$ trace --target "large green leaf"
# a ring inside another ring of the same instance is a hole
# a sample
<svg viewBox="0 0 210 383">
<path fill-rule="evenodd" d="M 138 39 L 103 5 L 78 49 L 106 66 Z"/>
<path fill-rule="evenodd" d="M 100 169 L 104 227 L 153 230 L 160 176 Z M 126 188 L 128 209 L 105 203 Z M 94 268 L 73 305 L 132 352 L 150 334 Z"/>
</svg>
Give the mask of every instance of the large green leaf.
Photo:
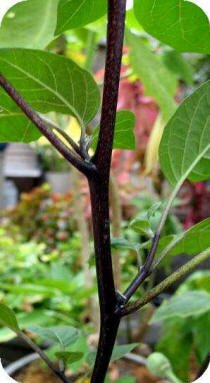
<svg viewBox="0 0 210 383">
<path fill-rule="evenodd" d="M 134 131 L 135 121 L 135 117 L 133 113 L 129 111 L 124 110 L 117 112 L 116 118 L 115 131 L 114 137 L 113 148 L 113 149 L 117 149 L 134 150 L 135 148 L 135 138 Z M 97 144 L 99 131 L 99 127 L 97 127 L 94 132 L 92 138 L 92 143 L 91 147 L 95 149 Z"/>
<path fill-rule="evenodd" d="M 161 109 L 165 120 L 168 120 L 174 112 L 176 108 L 175 100 L 174 102 L 173 98 L 175 94 L 176 88 L 177 83 L 175 77 L 171 73 L 154 53 L 152 53 L 148 46 L 142 41 L 141 37 L 134 34 L 129 31 L 127 31 L 126 35 L 128 44 L 130 48 L 130 58 L 134 71 L 139 77 L 144 86 L 147 93 L 155 98 Z"/>
<path fill-rule="evenodd" d="M 31 312 L 22 312 L 17 314 L 16 316 L 18 324 L 20 329 L 23 330 L 27 329 L 33 326 L 47 326 L 51 325 L 55 323 L 56 313 L 53 311 L 42 309 L 37 309 Z M 4 328 L 0 328 L 0 343 L 7 342 L 15 337 L 15 333 L 7 328 L 3 327 Z"/>
<path fill-rule="evenodd" d="M 164 131 L 160 146 L 159 152 L 161 168 L 169 182 L 174 186 L 181 183 L 186 179 L 189 179 L 193 181 L 199 181 L 208 179 L 210 176 L 210 95 L 210 81 L 208 81 L 183 102 L 169 122 Z"/>
<path fill-rule="evenodd" d="M 16 4 L 24 0 L 9 0 L 9 2 L 7 1 L 6 3 L 5 1 L 3 7 L 1 7 L 0 16 L 0 26 L 2 22 L 2 20 L 4 16 L 10 8 L 14 6 Z"/>
<path fill-rule="evenodd" d="M 126 16 L 126 26 L 131 29 L 133 30 L 137 30 L 138 31 L 143 32 L 143 29 L 138 22 L 134 14 L 134 9 L 132 8 L 128 10 L 127 9 Z"/>
<path fill-rule="evenodd" d="M 9 307 L 3 304 L 0 304 L 0 324 L 7 327 L 16 333 L 20 331 L 15 314 L 14 313 Z"/>
<path fill-rule="evenodd" d="M 17 4 L 10 9 L 4 17 L 0 30 L 0 48 L 9 47 L 19 47 L 39 49 L 43 49 L 53 40 L 57 19 L 57 12 L 58 0 L 28 0 Z"/>
<path fill-rule="evenodd" d="M 175 317 L 174 319 L 170 318 L 165 320 L 162 329 L 162 334 L 160 339 L 156 347 L 157 350 L 161 352 L 168 357 L 172 364 L 174 372 L 185 382 L 189 381 L 188 376 L 190 364 L 190 357 L 192 350 L 192 340 L 191 323 L 187 317 L 186 319 Z"/>
<path fill-rule="evenodd" d="M 174 51 L 176 50 L 169 49 L 171 50 L 166 50 L 163 55 L 163 60 L 166 66 L 174 73 L 175 73 L 179 80 L 181 80 L 185 81 L 188 85 L 192 85 L 194 80 L 193 71 L 192 65 L 190 65 L 188 58 L 184 56 L 184 54 Z"/>
<path fill-rule="evenodd" d="M 72 61 L 64 57 L 47 52 L 25 49 L 2 49 L 0 52 L 0 71 L 12 84 L 19 92 L 26 101 L 37 111 L 43 113 L 53 111 L 76 116 L 81 125 L 87 125 L 90 120 L 95 116 L 99 106 L 100 99 L 98 87 L 90 74 L 79 67 Z M 11 100 L 6 96 L 4 91 L 0 89 L 0 106 L 1 110 L 0 117 L 0 141 L 23 141 L 27 142 L 35 139 L 40 135 L 32 127 Z"/>
<path fill-rule="evenodd" d="M 45 339 L 49 340 L 56 344 L 58 344 L 62 347 L 62 351 L 63 350 L 70 345 L 76 342 L 78 338 L 79 334 L 79 332 L 76 328 L 69 326 L 56 326 L 47 328 L 41 327 L 31 327 L 30 330 L 34 333 Z"/>
<path fill-rule="evenodd" d="M 17 142 L 21 141 L 26 143 L 37 140 L 41 135 L 39 131 L 28 119 L 21 111 L 17 106 L 5 92 L 0 89 L 0 142 Z"/>
<path fill-rule="evenodd" d="M 210 270 L 201 270 L 203 271 L 199 271 L 195 272 L 186 279 L 184 283 L 182 283 L 178 290 L 178 292 L 182 292 L 192 290 L 201 289 L 206 291 L 210 293 Z"/>
<path fill-rule="evenodd" d="M 103 16 L 106 12 L 107 8 L 107 1 L 105 0 L 60 0 L 58 8 L 58 18 L 57 25 L 56 34 L 59 34 L 67 30 L 75 28 L 81 27 L 94 21 L 98 19 Z"/>
<path fill-rule="evenodd" d="M 191 3 L 190 1 L 180 0 L 135 0 L 134 7 L 136 17 L 140 23 L 148 33 L 166 44 L 170 45 L 178 51 L 187 52 L 210 53 L 210 26 L 208 18 L 204 12 L 196 5 Z"/>
<path fill-rule="evenodd" d="M 191 291 L 178 295 L 176 295 L 166 302 L 166 301 L 156 310 L 154 315 L 152 319 L 152 322 L 165 320 L 169 318 L 174 318 L 176 317 L 185 318 L 193 316 L 201 315 L 205 313 L 210 311 L 210 293 L 209 293 L 202 290 L 198 291 Z"/>
<path fill-rule="evenodd" d="M 197 353 L 201 363 L 205 360 L 209 352 L 210 340 L 210 330 L 209 332 L 210 326 L 210 311 L 202 316 L 196 317 L 193 321 L 194 333 L 193 331 L 195 345 Z"/>
<path fill-rule="evenodd" d="M 210 247 L 210 218 L 208 218 L 195 225 L 186 231 L 180 234 L 173 236 L 167 236 L 162 238 L 159 243 L 157 254 L 161 253 L 170 256 L 174 256 L 182 254 L 192 255 L 200 253 Z"/>
</svg>

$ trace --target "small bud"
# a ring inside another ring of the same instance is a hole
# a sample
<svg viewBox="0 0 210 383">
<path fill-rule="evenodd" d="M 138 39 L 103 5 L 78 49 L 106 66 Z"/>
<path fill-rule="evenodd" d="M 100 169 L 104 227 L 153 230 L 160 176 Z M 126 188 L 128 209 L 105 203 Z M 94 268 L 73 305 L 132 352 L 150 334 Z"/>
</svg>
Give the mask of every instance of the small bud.
<svg viewBox="0 0 210 383">
<path fill-rule="evenodd" d="M 149 370 L 150 370 L 152 374 L 158 377 L 165 378 L 169 370 L 171 370 L 171 365 L 167 357 L 162 354 L 158 352 L 154 352 L 148 357 L 147 362 L 147 366 Z"/>
<path fill-rule="evenodd" d="M 155 352 L 148 357 L 147 362 L 147 366 L 151 373 L 156 376 L 162 378 L 166 378 L 172 383 L 183 383 L 178 379 L 174 373 L 171 365 L 170 362 L 166 356 L 160 353 L 156 352 Z"/>
</svg>

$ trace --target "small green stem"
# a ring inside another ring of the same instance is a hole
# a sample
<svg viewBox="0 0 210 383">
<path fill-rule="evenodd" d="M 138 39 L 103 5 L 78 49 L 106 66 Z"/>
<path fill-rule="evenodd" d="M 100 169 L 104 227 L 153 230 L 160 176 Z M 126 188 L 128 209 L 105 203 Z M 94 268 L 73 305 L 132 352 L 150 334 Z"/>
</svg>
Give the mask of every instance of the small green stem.
<svg viewBox="0 0 210 383">
<path fill-rule="evenodd" d="M 184 236 L 184 232 L 177 236 L 176 237 L 176 238 L 169 243 L 160 254 L 158 258 L 154 261 L 152 266 L 152 270 L 153 272 L 160 263 L 168 254 L 173 248 L 183 237 Z"/>
<path fill-rule="evenodd" d="M 171 381 L 171 383 L 183 383 L 183 381 L 177 378 L 177 376 L 172 372 L 174 371 L 169 371 L 171 372 L 168 372 L 167 376 L 165 377 Z"/>
<path fill-rule="evenodd" d="M 53 372 L 56 376 L 60 378 L 63 383 L 71 383 L 71 380 L 67 379 L 67 378 L 63 372 L 59 369 L 57 369 L 45 353 L 40 349 L 38 345 L 31 340 L 24 332 L 20 331 L 16 334 L 29 345 L 31 349 L 35 351 L 40 357 L 47 365 Z"/>
<path fill-rule="evenodd" d="M 167 374 L 166 378 L 170 380 L 171 382 L 172 383 L 183 383 L 183 381 L 182 381 L 178 378 L 176 376 L 173 372 L 174 371 L 169 371 Z"/>
<path fill-rule="evenodd" d="M 150 250 L 146 259 L 145 263 L 138 274 L 137 275 L 128 287 L 124 292 L 123 295 L 125 298 L 125 303 L 127 303 L 139 287 L 151 273 L 154 260 L 155 256 L 158 246 L 161 234 L 173 202 L 183 182 L 182 178 L 173 191 L 170 196 L 167 204 L 161 218 L 160 222 L 156 231 L 153 238 Z"/>
<path fill-rule="evenodd" d="M 132 313 L 138 310 L 144 306 L 161 293 L 175 282 L 183 277 L 194 269 L 203 262 L 210 257 L 210 248 L 209 248 L 204 251 L 196 256 L 191 260 L 181 267 L 175 272 L 173 273 L 159 284 L 156 286 L 142 298 L 133 303 L 126 306 L 122 310 L 122 316 L 124 316 Z"/>
<path fill-rule="evenodd" d="M 61 128 L 53 121 L 47 118 L 42 115 L 40 115 L 40 116 L 45 123 L 50 127 L 59 133 L 70 145 L 74 150 L 82 159 L 86 159 L 80 149 L 76 142 Z"/>
</svg>

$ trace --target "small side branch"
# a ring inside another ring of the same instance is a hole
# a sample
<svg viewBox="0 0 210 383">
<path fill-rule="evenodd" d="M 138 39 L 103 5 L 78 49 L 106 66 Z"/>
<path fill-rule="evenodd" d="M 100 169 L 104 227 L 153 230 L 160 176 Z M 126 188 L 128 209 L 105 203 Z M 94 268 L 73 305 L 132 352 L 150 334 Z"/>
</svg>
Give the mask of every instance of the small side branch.
<svg viewBox="0 0 210 383">
<path fill-rule="evenodd" d="M 53 121 L 42 116 L 41 115 L 42 120 L 50 127 L 59 133 L 66 141 L 72 148 L 82 159 L 86 159 L 86 158 L 80 149 L 80 148 L 74 140 L 62 129 Z"/>
<path fill-rule="evenodd" d="M 132 296 L 139 287 L 151 273 L 153 270 L 153 264 L 162 231 L 169 213 L 173 202 L 181 186 L 185 179 L 181 179 L 171 194 L 162 216 L 156 232 L 153 238 L 150 250 L 146 259 L 145 263 L 138 274 L 137 275 L 123 294 L 125 297 L 125 302 L 127 303 Z"/>
<path fill-rule="evenodd" d="M 133 303 L 126 306 L 122 309 L 121 313 L 122 317 L 132 313 L 137 311 L 148 303 L 152 301 L 152 300 L 166 289 L 168 288 L 174 283 L 192 271 L 203 262 L 206 260 L 210 257 L 210 248 L 209 248 L 204 251 L 196 256 L 191 260 L 177 270 L 164 280 L 158 285 L 156 286 L 141 299 L 140 299 Z"/>
<path fill-rule="evenodd" d="M 72 381 L 66 377 L 64 373 L 61 370 L 57 369 L 45 353 L 40 349 L 38 345 L 33 342 L 26 334 L 22 332 L 18 332 L 17 335 L 25 342 L 29 345 L 31 349 L 35 351 L 51 370 L 56 376 L 60 378 L 63 383 L 71 383 Z"/>
<path fill-rule="evenodd" d="M 83 161 L 64 144 L 45 123 L 39 115 L 39 114 L 34 111 L 27 103 L 17 91 L 8 81 L 3 75 L 0 75 L 0 85 L 13 100 L 19 107 L 23 112 L 29 119 L 40 131 L 49 141 L 62 155 L 62 156 L 76 168 L 84 174 L 88 176 L 94 169 L 93 164 Z"/>
<path fill-rule="evenodd" d="M 158 245 L 160 236 L 157 234 L 155 234 L 152 244 L 152 246 L 145 263 L 136 277 L 122 295 L 125 297 L 125 302 L 128 302 L 129 300 L 138 288 L 145 280 L 150 274 L 151 272 L 151 268 L 154 258 Z"/>
</svg>

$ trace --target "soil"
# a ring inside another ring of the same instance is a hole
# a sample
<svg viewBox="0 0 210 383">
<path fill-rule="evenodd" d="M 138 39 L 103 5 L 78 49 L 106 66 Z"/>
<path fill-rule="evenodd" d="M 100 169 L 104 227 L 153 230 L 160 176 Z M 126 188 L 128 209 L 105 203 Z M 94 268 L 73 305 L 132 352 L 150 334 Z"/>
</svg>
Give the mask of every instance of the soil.
<svg viewBox="0 0 210 383">
<path fill-rule="evenodd" d="M 33 362 L 30 366 L 26 368 L 14 377 L 14 379 L 18 381 L 16 382 L 27 383 L 61 383 L 60 379 L 56 378 L 52 372 L 46 368 L 46 369 L 41 368 L 38 362 Z"/>
<path fill-rule="evenodd" d="M 17 374 L 14 378 L 17 382 L 26 383 L 61 383 L 61 381 L 57 378 L 47 369 L 41 368 L 38 362 L 34 362 L 28 367 L 24 369 L 21 373 Z M 125 375 L 129 375 L 136 376 L 137 382 L 152 383 L 169 383 L 166 381 L 161 380 L 154 377 L 149 373 L 145 367 L 138 367 L 132 363 L 126 363 L 121 361 L 116 368 L 116 375 L 118 375 L 119 371 L 121 376 Z"/>
</svg>

